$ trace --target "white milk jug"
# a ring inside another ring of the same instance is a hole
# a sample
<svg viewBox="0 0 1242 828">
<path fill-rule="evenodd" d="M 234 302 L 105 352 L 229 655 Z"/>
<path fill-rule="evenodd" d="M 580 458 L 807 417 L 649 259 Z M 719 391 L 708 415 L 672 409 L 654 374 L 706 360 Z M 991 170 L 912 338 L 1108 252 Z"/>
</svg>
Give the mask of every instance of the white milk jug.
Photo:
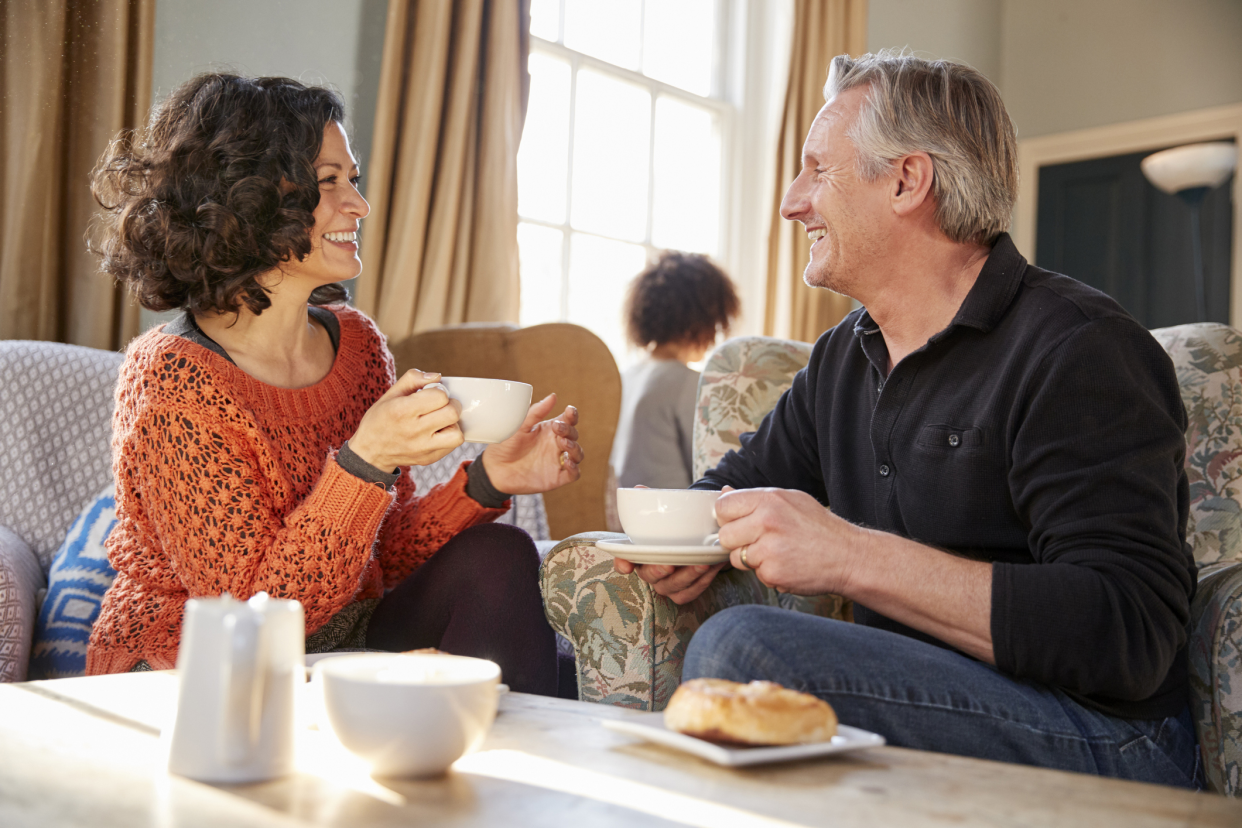
<svg viewBox="0 0 1242 828">
<path fill-rule="evenodd" d="M 225 596 L 187 601 L 177 662 L 180 686 L 176 716 L 169 745 L 169 771 L 200 781 L 226 783 L 261 781 L 286 774 L 293 770 L 294 754 L 295 700 L 298 688 L 305 682 L 304 653 L 305 634 L 303 609 L 299 601 L 273 599 L 261 592 L 246 602 Z"/>
</svg>

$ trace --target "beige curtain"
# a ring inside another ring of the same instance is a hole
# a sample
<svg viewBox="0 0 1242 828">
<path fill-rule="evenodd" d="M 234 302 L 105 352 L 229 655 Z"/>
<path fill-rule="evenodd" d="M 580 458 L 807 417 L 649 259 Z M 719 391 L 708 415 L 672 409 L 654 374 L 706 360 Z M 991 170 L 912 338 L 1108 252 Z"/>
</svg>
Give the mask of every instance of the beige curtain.
<svg viewBox="0 0 1242 828">
<path fill-rule="evenodd" d="M 858 55 L 866 51 L 867 29 L 867 0 L 796 0 L 789 80 L 778 144 L 776 188 L 769 239 L 765 334 L 811 342 L 842 319 L 851 307 L 850 299 L 823 289 L 812 289 L 803 282 L 803 272 L 809 260 L 809 243 L 801 224 L 782 219 L 778 211 L 785 190 L 801 169 L 801 148 L 814 118 L 824 102 L 822 91 L 831 59 L 840 54 Z"/>
<path fill-rule="evenodd" d="M 372 208 L 361 235 L 364 270 L 356 289 L 355 304 L 374 318 L 390 339 L 398 340 L 414 332 L 461 322 L 516 322 L 518 318 L 517 183 L 516 160 L 526 109 L 529 0 L 389 0 L 388 17 L 366 194 Z"/>
<path fill-rule="evenodd" d="M 89 190 L 89 173 L 117 132 L 141 125 L 150 103 L 155 0 L 3 0 L 0 4 L 0 224 L 0 337 L 60 341 L 107 349 L 121 348 L 138 330 L 138 308 L 114 282 L 100 273 L 97 257 L 88 252 L 84 238 L 97 207 Z"/>
</svg>

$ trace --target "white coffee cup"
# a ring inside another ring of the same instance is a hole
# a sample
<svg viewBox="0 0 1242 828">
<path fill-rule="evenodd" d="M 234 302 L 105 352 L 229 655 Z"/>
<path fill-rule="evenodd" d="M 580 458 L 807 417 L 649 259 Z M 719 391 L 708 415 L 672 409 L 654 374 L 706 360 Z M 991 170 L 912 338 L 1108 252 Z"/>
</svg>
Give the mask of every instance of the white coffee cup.
<svg viewBox="0 0 1242 828">
<path fill-rule="evenodd" d="M 305 679 L 304 654 L 305 629 L 303 609 L 297 600 L 272 599 L 262 592 L 245 602 L 230 597 L 191 599 L 186 605 L 176 666 L 179 680 L 178 706 L 173 726 L 165 730 L 170 771 L 199 781 L 221 783 L 256 782 L 288 774 L 294 767 L 295 697 Z"/>
<path fill-rule="evenodd" d="M 483 443 L 500 443 L 516 433 L 526 417 L 530 405 L 533 390 L 531 385 L 515 381 L 465 377 L 442 377 L 440 381 L 451 399 L 456 400 L 461 406 L 459 423 L 466 442 Z"/>
<path fill-rule="evenodd" d="M 677 546 L 698 547 L 714 545 L 719 527 L 714 514 L 714 505 L 722 492 L 716 491 L 677 489 L 619 488 L 617 492 L 618 515 L 623 529 L 634 544 L 642 546 Z"/>
<path fill-rule="evenodd" d="M 343 746 L 369 763 L 376 775 L 423 777 L 439 775 L 460 757 L 477 748 L 486 736 L 496 715 L 499 695 L 504 691 L 498 665 L 488 660 L 443 654 L 357 653 L 326 658 L 313 665 L 313 678 L 326 720 L 320 726 L 331 731 Z"/>
</svg>

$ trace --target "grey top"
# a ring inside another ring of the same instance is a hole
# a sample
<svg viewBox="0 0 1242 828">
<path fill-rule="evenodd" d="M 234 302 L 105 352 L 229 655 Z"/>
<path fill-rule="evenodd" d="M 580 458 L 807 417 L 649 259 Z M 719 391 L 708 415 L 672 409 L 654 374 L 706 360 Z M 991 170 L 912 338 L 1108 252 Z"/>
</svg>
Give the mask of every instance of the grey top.
<svg viewBox="0 0 1242 828">
<path fill-rule="evenodd" d="M 676 360 L 647 359 L 625 370 L 622 377 L 623 387 L 621 410 L 611 461 L 617 473 L 620 487 L 644 485 L 656 488 L 686 488 L 693 482 L 691 452 L 699 373 Z"/>
</svg>

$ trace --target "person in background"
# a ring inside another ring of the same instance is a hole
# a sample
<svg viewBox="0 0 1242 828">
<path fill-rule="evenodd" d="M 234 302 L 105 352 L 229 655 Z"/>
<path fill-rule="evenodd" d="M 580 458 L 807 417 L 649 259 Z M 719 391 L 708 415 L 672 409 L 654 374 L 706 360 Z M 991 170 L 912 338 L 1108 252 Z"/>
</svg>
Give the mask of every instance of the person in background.
<svg viewBox="0 0 1242 828">
<path fill-rule="evenodd" d="M 558 687 L 555 637 L 544 617 L 537 582 L 538 553 L 520 528 L 491 523 L 508 509 L 510 495 L 550 490 L 578 479 L 582 454 L 572 405 L 550 421 L 555 394 L 533 404 L 518 433 L 461 466 L 451 481 L 416 495 L 408 467 L 434 463 L 463 442 L 458 415 L 435 374 L 411 369 L 398 378 L 385 339 L 370 319 L 347 303 L 342 282 L 360 274 L 357 231 L 370 209 L 358 190 L 359 171 L 344 131 L 344 105 L 334 92 L 289 80 L 206 73 L 185 83 L 157 108 L 144 135 L 114 141 L 95 172 L 91 188 L 105 210 L 99 247 L 103 270 L 125 284 L 145 308 L 181 314 L 130 342 L 119 378 L 112 436 L 119 522 L 106 541 L 116 574 L 93 629 L 86 658 L 88 674 L 172 668 L 176 659 L 186 601 L 228 593 L 243 600 L 261 592 L 303 603 L 308 654 L 363 649 L 398 651 L 428 647 L 496 660 L 513 689 L 552 696 Z"/>
<path fill-rule="evenodd" d="M 686 488 L 693 482 L 691 456 L 693 426 L 699 374 L 687 364 L 701 361 L 722 333 L 726 333 L 739 312 L 739 301 L 730 278 L 704 255 L 668 251 L 631 282 L 623 312 L 628 341 L 648 355 L 624 372 L 621 411 L 612 456 L 620 487 Z"/>
</svg>

